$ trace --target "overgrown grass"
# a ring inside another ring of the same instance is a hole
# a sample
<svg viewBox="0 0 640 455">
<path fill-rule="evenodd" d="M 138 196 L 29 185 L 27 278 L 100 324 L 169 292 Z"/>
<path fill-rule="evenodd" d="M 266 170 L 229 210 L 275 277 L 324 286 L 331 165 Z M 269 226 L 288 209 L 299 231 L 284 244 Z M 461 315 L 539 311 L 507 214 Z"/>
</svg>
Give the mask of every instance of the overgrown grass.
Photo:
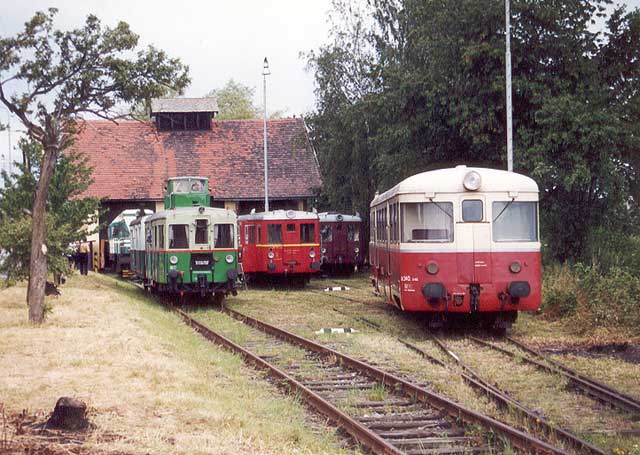
<svg viewBox="0 0 640 455">
<path fill-rule="evenodd" d="M 640 307 L 638 303 L 640 292 L 640 277 L 621 267 L 615 266 L 605 271 L 597 265 L 586 266 L 581 264 L 571 266 L 566 264 L 546 267 L 543 276 L 543 296 L 542 315 L 549 320 L 568 320 L 576 333 L 590 331 L 596 328 L 611 328 L 640 336 Z"/>
<path fill-rule="evenodd" d="M 92 409 L 92 421 L 98 426 L 85 443 L 87 450 L 129 453 L 246 453 L 264 454 L 297 453 L 312 454 L 345 453 L 333 429 L 312 418 L 295 398 L 284 396 L 252 369 L 246 367 L 241 359 L 205 341 L 170 312 L 133 286 L 105 276 L 90 274 L 89 277 L 73 277 L 63 289 L 63 296 L 53 302 L 53 313 L 42 327 L 32 327 L 26 321 L 27 312 L 24 302 L 24 287 L 13 288 L 0 292 L 0 362 L 0 396 L 9 412 L 18 412 L 25 408 L 47 413 L 60 395 L 72 395 L 85 400 Z"/>
</svg>

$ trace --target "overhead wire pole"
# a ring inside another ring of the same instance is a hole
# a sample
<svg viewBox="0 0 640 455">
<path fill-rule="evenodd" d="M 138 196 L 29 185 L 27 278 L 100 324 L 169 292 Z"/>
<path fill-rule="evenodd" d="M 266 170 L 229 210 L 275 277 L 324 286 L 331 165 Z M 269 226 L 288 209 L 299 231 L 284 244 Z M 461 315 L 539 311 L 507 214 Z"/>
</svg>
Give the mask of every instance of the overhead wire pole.
<svg viewBox="0 0 640 455">
<path fill-rule="evenodd" d="M 510 0 L 505 0 L 505 24 L 506 46 L 505 58 L 506 72 L 506 110 L 507 132 L 507 165 L 509 173 L 513 171 L 513 152 L 512 99 L 511 63 L 511 33 L 510 10 Z"/>
<path fill-rule="evenodd" d="M 266 76 L 270 75 L 269 65 L 266 56 L 263 63 L 263 105 L 264 109 L 263 113 L 264 133 L 264 187 L 265 199 L 264 203 L 265 207 L 265 212 L 269 212 L 268 189 L 268 174 L 267 143 L 267 118 L 266 95 Z"/>
</svg>

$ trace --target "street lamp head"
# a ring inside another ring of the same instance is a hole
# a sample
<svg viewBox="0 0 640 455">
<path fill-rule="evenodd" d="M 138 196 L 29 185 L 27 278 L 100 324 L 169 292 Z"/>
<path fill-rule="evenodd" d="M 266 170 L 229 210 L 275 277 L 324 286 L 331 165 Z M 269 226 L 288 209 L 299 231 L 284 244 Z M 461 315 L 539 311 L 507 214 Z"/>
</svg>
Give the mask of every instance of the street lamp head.
<svg viewBox="0 0 640 455">
<path fill-rule="evenodd" d="M 267 59 L 265 56 L 263 64 L 263 71 L 262 75 L 264 76 L 272 74 L 270 73 L 269 64 Z"/>
</svg>

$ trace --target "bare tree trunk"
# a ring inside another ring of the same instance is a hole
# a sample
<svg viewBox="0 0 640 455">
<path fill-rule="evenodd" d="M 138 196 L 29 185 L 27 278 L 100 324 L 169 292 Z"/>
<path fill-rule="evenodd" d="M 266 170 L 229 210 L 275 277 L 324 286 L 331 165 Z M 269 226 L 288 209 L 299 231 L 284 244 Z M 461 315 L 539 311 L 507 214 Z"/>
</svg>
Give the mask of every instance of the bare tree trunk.
<svg viewBox="0 0 640 455">
<path fill-rule="evenodd" d="M 46 202 L 48 190 L 57 158 L 57 151 L 55 147 L 47 147 L 44 151 L 39 181 L 36 190 L 32 213 L 32 223 L 31 246 L 27 300 L 29 311 L 29 319 L 32 323 L 41 324 L 44 319 L 44 298 L 47 269 L 46 248 L 45 244 L 46 232 Z"/>
</svg>

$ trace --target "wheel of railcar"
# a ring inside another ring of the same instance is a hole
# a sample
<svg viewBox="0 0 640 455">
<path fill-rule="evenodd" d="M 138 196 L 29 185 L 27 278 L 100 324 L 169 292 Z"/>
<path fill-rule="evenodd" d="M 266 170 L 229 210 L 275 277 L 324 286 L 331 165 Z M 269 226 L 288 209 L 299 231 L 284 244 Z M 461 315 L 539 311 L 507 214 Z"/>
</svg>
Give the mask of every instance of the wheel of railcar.
<svg viewBox="0 0 640 455">
<path fill-rule="evenodd" d="M 221 308 L 224 304 L 225 300 L 225 295 L 222 293 L 215 293 L 213 297 L 213 302 L 215 306 L 220 306 Z"/>
</svg>

